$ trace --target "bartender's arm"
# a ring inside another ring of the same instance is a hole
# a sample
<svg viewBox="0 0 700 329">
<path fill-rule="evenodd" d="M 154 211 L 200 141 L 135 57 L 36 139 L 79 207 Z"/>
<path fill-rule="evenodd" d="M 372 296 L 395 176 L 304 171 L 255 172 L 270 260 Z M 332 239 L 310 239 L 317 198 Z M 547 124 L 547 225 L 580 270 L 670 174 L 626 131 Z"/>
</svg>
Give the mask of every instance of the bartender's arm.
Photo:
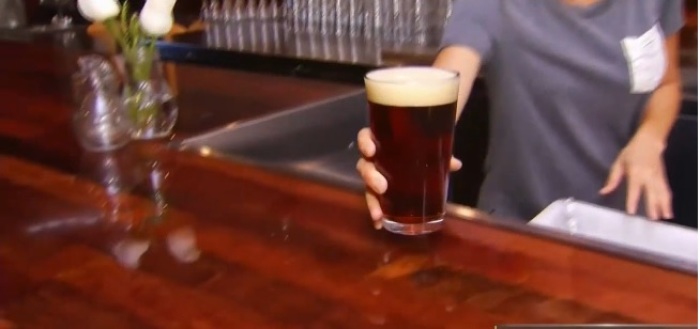
<svg viewBox="0 0 700 329">
<path fill-rule="evenodd" d="M 470 94 L 474 82 L 481 66 L 481 58 L 479 54 L 471 48 L 458 46 L 448 46 L 439 52 L 433 64 L 434 67 L 459 72 L 460 80 L 457 107 L 457 117 L 459 118 Z"/>
<path fill-rule="evenodd" d="M 677 33 L 666 38 L 665 49 L 668 65 L 663 80 L 650 97 L 639 127 L 627 146 L 623 149 L 611 168 L 609 178 L 600 193 L 609 194 L 617 188 L 625 177 L 627 182 L 627 196 L 626 209 L 628 213 L 636 213 L 640 198 L 644 196 L 647 216 L 652 219 L 673 218 L 671 198 L 671 194 L 668 184 L 663 159 L 663 155 L 668 135 L 676 120 L 679 112 L 682 94 L 679 61 L 679 37 Z"/>
</svg>

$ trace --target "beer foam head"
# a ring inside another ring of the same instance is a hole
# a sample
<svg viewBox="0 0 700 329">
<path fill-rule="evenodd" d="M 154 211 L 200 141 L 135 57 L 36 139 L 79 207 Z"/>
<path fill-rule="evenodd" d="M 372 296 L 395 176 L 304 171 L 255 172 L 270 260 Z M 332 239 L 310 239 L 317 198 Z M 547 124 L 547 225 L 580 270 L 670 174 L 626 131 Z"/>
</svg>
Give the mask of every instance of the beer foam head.
<svg viewBox="0 0 700 329">
<path fill-rule="evenodd" d="M 373 103 L 389 106 L 422 107 L 449 104 L 457 101 L 459 81 L 458 73 L 431 67 L 397 67 L 376 70 L 368 73 L 365 77 L 365 85 L 368 100 Z"/>
</svg>

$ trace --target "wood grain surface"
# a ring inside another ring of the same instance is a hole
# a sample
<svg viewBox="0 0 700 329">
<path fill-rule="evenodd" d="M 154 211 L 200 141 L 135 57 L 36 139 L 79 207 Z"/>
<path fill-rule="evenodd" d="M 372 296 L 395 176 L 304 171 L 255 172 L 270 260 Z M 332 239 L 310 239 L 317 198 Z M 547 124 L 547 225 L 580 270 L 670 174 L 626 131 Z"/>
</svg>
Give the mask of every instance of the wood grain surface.
<svg viewBox="0 0 700 329">
<path fill-rule="evenodd" d="M 0 328 L 490 328 L 499 323 L 697 323 L 697 278 L 543 238 L 504 230 L 480 221 L 451 216 L 444 232 L 427 237 L 407 238 L 372 230 L 362 195 L 245 165 L 168 149 L 162 142 L 136 143 L 112 153 L 82 152 L 73 138 L 70 123 L 71 105 L 66 93 L 67 57 L 60 49 L 7 43 L 0 46 L 0 63 Z M 176 137 L 350 90 L 348 86 L 178 65 L 178 86 L 182 116 Z"/>
</svg>

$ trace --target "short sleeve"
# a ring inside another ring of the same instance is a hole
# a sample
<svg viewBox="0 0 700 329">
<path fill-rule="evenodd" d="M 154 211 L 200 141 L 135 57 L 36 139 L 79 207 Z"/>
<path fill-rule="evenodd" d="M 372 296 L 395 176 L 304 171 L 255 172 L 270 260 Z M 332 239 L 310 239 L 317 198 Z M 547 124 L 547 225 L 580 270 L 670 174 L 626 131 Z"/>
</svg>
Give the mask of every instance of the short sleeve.
<svg viewBox="0 0 700 329">
<path fill-rule="evenodd" d="M 661 11 L 659 17 L 659 24 L 667 37 L 676 33 L 685 25 L 684 16 L 684 0 L 661 0 Z"/>
<path fill-rule="evenodd" d="M 455 0 L 454 3 L 452 13 L 445 26 L 441 44 L 441 48 L 452 46 L 461 46 L 473 49 L 482 57 L 482 60 L 487 59 L 491 54 L 494 42 L 494 27 L 499 18 L 498 15 L 497 5 L 498 1 L 494 0 Z"/>
</svg>

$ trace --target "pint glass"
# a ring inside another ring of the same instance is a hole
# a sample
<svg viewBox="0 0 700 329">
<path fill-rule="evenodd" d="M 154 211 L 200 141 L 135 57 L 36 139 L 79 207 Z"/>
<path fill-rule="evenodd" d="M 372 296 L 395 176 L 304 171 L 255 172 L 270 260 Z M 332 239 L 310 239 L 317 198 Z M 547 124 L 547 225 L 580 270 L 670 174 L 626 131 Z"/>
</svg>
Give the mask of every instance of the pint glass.
<svg viewBox="0 0 700 329">
<path fill-rule="evenodd" d="M 430 233 L 442 229 L 449 179 L 449 165 L 452 153 L 459 80 L 459 73 L 430 67 L 398 67 L 371 71 L 364 78 L 369 107 L 370 128 L 374 136 L 377 149 L 374 160 L 377 170 L 388 180 L 388 189 L 379 199 L 384 214 L 383 227 L 391 232 L 408 235 L 417 235 Z"/>
</svg>

